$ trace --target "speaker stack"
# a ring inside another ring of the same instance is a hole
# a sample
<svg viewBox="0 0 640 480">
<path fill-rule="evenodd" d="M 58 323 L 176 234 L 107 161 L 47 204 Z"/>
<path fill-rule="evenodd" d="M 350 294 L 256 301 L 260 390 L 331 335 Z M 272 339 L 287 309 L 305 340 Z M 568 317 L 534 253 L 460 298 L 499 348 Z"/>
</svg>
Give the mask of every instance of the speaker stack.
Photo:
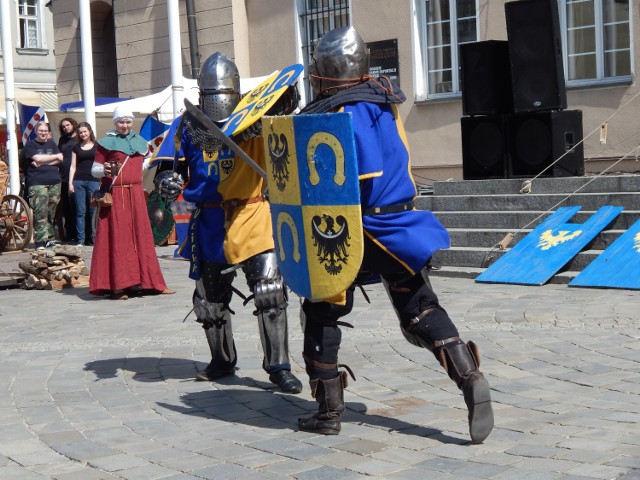
<svg viewBox="0 0 640 480">
<path fill-rule="evenodd" d="M 584 155 L 582 142 L 582 112 L 578 110 L 566 110 L 567 106 L 557 0 L 518 0 L 505 3 L 505 10 L 508 41 L 492 40 L 461 45 L 461 70 L 463 113 L 461 124 L 463 155 L 463 179 L 514 178 L 544 176 L 580 176 L 584 174 Z M 550 167 L 561 156 L 560 161 Z"/>
</svg>

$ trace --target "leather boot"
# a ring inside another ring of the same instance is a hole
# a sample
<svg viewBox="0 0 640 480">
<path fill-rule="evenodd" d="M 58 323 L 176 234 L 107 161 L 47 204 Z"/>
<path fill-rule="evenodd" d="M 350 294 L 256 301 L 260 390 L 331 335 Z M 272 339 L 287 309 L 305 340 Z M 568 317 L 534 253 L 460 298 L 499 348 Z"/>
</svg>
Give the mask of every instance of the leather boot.
<svg viewBox="0 0 640 480">
<path fill-rule="evenodd" d="M 327 435 L 337 435 L 341 429 L 341 416 L 345 409 L 344 396 L 344 389 L 347 384 L 347 373 L 342 371 L 333 379 L 327 380 L 315 379 L 310 381 L 311 391 L 312 395 L 319 404 L 318 412 L 312 416 L 304 419 L 299 417 L 298 421 L 299 429 L 302 431 Z"/>
<path fill-rule="evenodd" d="M 492 430 L 494 423 L 489 384 L 483 375 L 479 370 L 480 360 L 478 347 L 471 340 L 466 344 L 457 337 L 449 340 L 438 350 L 439 360 L 444 369 L 462 392 L 468 409 L 469 428 L 471 439 L 474 444 L 481 443 L 486 439 Z"/>
</svg>

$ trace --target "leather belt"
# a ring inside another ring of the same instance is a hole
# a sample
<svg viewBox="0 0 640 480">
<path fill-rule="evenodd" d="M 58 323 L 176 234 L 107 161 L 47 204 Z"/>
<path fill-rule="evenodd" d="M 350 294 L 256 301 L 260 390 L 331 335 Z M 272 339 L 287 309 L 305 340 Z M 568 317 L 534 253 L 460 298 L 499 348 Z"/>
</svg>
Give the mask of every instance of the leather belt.
<svg viewBox="0 0 640 480">
<path fill-rule="evenodd" d="M 261 202 L 267 200 L 262 195 L 246 199 L 235 199 L 225 200 L 221 202 L 205 202 L 200 204 L 200 208 L 222 208 L 227 209 L 227 220 L 231 219 L 233 212 L 237 207 L 244 206 L 250 204 Z"/>
<path fill-rule="evenodd" d="M 363 210 L 362 213 L 363 216 L 379 215 L 380 214 L 396 213 L 411 210 L 414 208 L 414 203 L 415 202 L 411 201 L 406 203 L 386 206 L 376 207 L 371 207 Z"/>
</svg>

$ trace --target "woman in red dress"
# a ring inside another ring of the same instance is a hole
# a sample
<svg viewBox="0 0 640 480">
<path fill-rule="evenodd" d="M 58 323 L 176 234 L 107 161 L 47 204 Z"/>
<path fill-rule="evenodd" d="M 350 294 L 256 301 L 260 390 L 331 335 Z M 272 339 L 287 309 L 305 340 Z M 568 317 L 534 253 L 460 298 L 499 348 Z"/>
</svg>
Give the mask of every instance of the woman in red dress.
<svg viewBox="0 0 640 480">
<path fill-rule="evenodd" d="M 111 206 L 99 208 L 97 227 L 91 265 L 89 292 L 96 295 L 109 294 L 112 299 L 126 299 L 133 293 L 169 294 L 174 292 L 166 286 L 156 254 L 143 185 L 143 162 L 148 150 L 147 141 L 132 131 L 133 114 L 118 107 L 114 110 L 113 119 L 115 129 L 97 141 L 96 155 L 91 174 L 101 180 L 101 189 L 110 191 L 113 200 Z"/>
</svg>

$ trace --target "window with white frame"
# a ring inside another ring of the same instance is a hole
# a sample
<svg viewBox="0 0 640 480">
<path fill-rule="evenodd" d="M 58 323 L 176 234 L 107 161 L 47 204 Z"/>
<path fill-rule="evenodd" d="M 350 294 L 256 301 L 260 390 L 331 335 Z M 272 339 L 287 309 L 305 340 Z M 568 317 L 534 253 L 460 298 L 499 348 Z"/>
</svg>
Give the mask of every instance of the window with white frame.
<svg viewBox="0 0 640 480">
<path fill-rule="evenodd" d="M 561 13 L 564 29 L 564 49 L 566 57 L 566 78 L 568 85 L 578 85 L 586 83 L 603 83 L 615 81 L 631 80 L 632 70 L 632 56 L 631 52 L 632 38 L 630 15 L 631 0 L 561 0 Z"/>
<path fill-rule="evenodd" d="M 18 0 L 19 41 L 19 48 L 28 49 L 37 49 L 42 48 L 40 21 L 40 0 Z"/>
<path fill-rule="evenodd" d="M 416 0 L 417 26 L 420 42 L 417 47 L 421 53 L 418 60 L 416 80 L 416 91 L 418 99 L 428 99 L 460 95 L 461 89 L 459 74 L 459 47 L 463 44 L 478 41 L 478 11 L 477 0 Z"/>
<path fill-rule="evenodd" d="M 298 10 L 300 18 L 302 56 L 304 63 L 306 74 L 317 41 L 326 33 L 335 28 L 350 25 L 350 4 L 349 0 L 299 0 L 298 5 Z M 305 77 L 305 91 L 311 93 L 307 77 Z"/>
</svg>

